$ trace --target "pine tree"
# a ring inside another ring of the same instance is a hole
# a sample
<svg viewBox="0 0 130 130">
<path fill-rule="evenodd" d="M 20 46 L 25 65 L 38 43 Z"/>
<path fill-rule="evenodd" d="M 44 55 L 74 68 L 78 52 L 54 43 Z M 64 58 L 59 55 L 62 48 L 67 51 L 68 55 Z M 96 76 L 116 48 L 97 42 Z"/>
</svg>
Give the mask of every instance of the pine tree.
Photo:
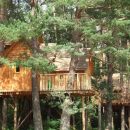
<svg viewBox="0 0 130 130">
<path fill-rule="evenodd" d="M 0 129 L 5 130 L 7 129 L 7 98 L 5 97 L 3 98 L 1 99 L 3 99 L 2 102 L 2 128 Z M 3 1 L 5 0 L 1 0 L 0 3 L 0 22 L 4 22 L 7 18 L 8 3 L 8 1 L 7 0 Z M 4 50 L 4 45 L 3 41 L 0 40 L 0 52 L 3 52 Z"/>
<path fill-rule="evenodd" d="M 100 76 L 105 75 L 107 78 L 103 87 L 105 91 L 104 98 L 106 102 L 108 110 L 107 115 L 107 129 L 110 130 L 112 129 L 112 101 L 114 96 L 113 93 L 112 75 L 116 72 L 122 72 L 124 74 L 129 72 L 129 45 L 126 47 L 130 40 L 130 19 L 129 21 L 130 13 L 129 8 L 130 4 L 129 0 L 96 0 L 92 1 L 88 0 L 60 0 L 52 1 L 48 0 L 41 2 L 39 1 L 36 7 L 36 13 L 34 17 L 30 15 L 29 11 L 31 7 L 27 4 L 27 8 L 23 8 L 19 7 L 21 12 L 19 16 L 22 14 L 22 17 L 15 17 L 15 20 L 12 15 L 13 21 L 10 19 L 9 23 L 0 24 L 0 39 L 6 41 L 14 41 L 22 39 L 28 41 L 28 43 L 35 43 L 37 37 L 44 33 L 44 38 L 47 44 L 51 42 L 68 46 L 71 57 L 71 61 L 69 74 L 70 74 L 67 87 L 71 89 L 74 78 L 75 72 L 75 66 L 77 62 L 77 56 L 81 50 L 80 48 L 87 47 L 91 48 L 91 52 L 94 54 L 95 51 L 99 51 L 107 57 L 103 62 L 102 73 L 100 73 Z M 49 67 L 46 67 L 49 63 L 43 50 L 41 50 L 34 46 L 32 46 L 34 50 L 41 55 L 41 57 L 36 55 L 28 60 L 27 64 L 25 63 L 24 65 L 30 65 L 35 71 L 39 72 L 43 72 L 47 71 Z M 127 63 L 122 67 L 126 68 L 121 70 L 122 63 Z M 25 3 L 25 1 L 21 0 L 21 2 Z M 36 62 L 42 65 L 35 64 Z M 95 56 L 97 60 L 99 58 Z M 102 81 L 101 77 L 100 82 Z M 53 68 L 53 66 L 50 67 Z"/>
</svg>

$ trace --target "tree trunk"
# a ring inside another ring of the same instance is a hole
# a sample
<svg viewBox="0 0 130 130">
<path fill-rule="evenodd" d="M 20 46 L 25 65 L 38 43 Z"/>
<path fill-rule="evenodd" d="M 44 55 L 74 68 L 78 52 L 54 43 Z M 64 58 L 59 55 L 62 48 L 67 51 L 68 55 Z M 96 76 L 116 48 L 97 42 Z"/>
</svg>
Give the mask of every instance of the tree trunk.
<svg viewBox="0 0 130 130">
<path fill-rule="evenodd" d="M 41 112 L 40 105 L 39 96 L 39 92 L 37 84 L 37 81 L 36 72 L 32 71 L 32 100 L 33 114 L 34 128 L 36 130 L 43 130 L 42 121 Z"/>
<path fill-rule="evenodd" d="M 85 101 L 85 97 L 83 95 L 82 97 L 82 130 L 87 130 L 86 125 L 87 127 L 86 122 L 86 116 L 85 103 L 84 105 Z"/>
<path fill-rule="evenodd" d="M 108 103 L 107 101 L 107 123 L 106 130 L 112 130 L 112 104 L 110 100 Z"/>
<path fill-rule="evenodd" d="M 125 107 L 123 105 L 121 108 L 121 130 L 125 130 Z"/>
<path fill-rule="evenodd" d="M 106 130 L 112 130 L 112 119 L 113 115 L 112 112 L 113 114 L 112 107 L 112 97 L 111 97 L 113 92 L 112 85 L 112 81 L 113 69 L 112 60 L 113 60 L 110 53 L 109 55 L 108 53 L 107 57 L 108 67 L 108 77 L 107 82 L 108 88 L 107 89 L 108 93 L 107 97 L 108 96 L 106 104 L 107 108 L 107 123 Z"/>
<path fill-rule="evenodd" d="M 6 20 L 7 12 L 7 4 L 8 0 L 0 0 L 0 22 L 4 22 L 2 21 Z M 1 53 L 4 49 L 4 45 L 3 41 L 0 40 L 0 51 Z"/>
<path fill-rule="evenodd" d="M 2 130 L 6 130 L 7 128 L 7 98 L 3 98 L 2 111 Z"/>
<path fill-rule="evenodd" d="M 75 65 L 77 61 L 77 57 L 76 59 L 75 56 L 72 56 L 71 59 L 69 71 L 68 81 L 67 88 L 68 89 L 72 90 L 73 89 L 73 85 L 75 77 Z M 60 130 L 69 130 L 70 128 L 70 122 L 71 114 L 66 113 L 66 109 L 64 107 L 62 110 L 61 121 Z M 65 99 L 63 104 L 66 104 L 66 108 L 69 109 L 67 108 L 71 108 L 69 103 L 67 105 L 66 101 L 67 100 L 68 100 L 68 96 L 67 98 L 66 96 L 67 99 L 66 99 Z M 68 102 L 71 102 L 72 104 L 72 100 L 70 98 L 72 97 L 69 97 L 69 101 Z"/>
<path fill-rule="evenodd" d="M 6 20 L 7 16 L 7 5 L 9 1 L 7 0 L 0 0 L 0 22 L 4 22 L 2 21 Z"/>
<path fill-rule="evenodd" d="M 101 130 L 102 128 L 101 123 L 102 125 L 101 118 L 101 103 L 99 101 L 98 108 L 98 130 Z"/>
<path fill-rule="evenodd" d="M 66 97 L 64 101 L 62 106 L 62 110 L 61 121 L 60 130 L 70 130 L 70 119 L 71 113 L 69 112 L 71 108 L 72 102 L 71 98 L 67 96 Z"/>
<path fill-rule="evenodd" d="M 2 107 L 2 123 L 1 121 L 2 130 L 6 130 L 7 128 L 7 99 L 5 98 L 3 98 Z M 7 0 L 1 0 L 0 3 L 0 22 L 2 22 L 6 19 L 7 11 L 7 6 L 6 8 L 7 4 Z M 4 45 L 3 41 L 0 41 L 0 51 L 1 53 L 4 49 Z"/>
<path fill-rule="evenodd" d="M 130 107 L 129 105 L 128 111 L 129 115 L 128 113 L 128 120 L 129 130 L 130 130 Z"/>
<path fill-rule="evenodd" d="M 39 96 L 39 92 L 37 80 L 37 75 L 35 71 L 36 70 L 32 70 L 32 101 L 33 115 L 34 129 L 37 130 L 43 130 L 42 118 L 41 114 L 40 101 Z M 38 0 L 31 0 L 32 16 L 36 15 L 35 14 L 35 8 L 37 1 Z M 32 46 L 38 48 L 36 40 L 32 38 Z M 36 54 L 36 52 L 33 48 L 32 53 L 33 56 L 37 55 Z"/>
<path fill-rule="evenodd" d="M 77 56 L 73 55 L 72 54 L 69 68 L 69 74 L 68 78 L 67 89 L 72 90 L 73 90 L 73 85 L 75 77 L 75 71 L 76 65 L 78 58 L 77 60 Z M 70 119 L 71 115 L 66 113 L 65 111 L 67 111 L 63 108 L 62 112 L 61 121 L 61 125 L 60 130 L 69 130 L 70 128 Z M 80 42 L 81 38 L 81 32 L 78 30 L 73 30 L 72 33 L 72 42 L 76 44 L 78 44 Z M 77 8 L 76 7 L 75 18 L 76 20 L 77 18 L 77 25 L 78 23 L 78 19 L 82 18 L 81 17 L 80 13 L 81 15 L 82 10 Z M 80 46 L 76 46 L 74 51 L 78 51 L 79 47 Z M 73 101 L 71 100 L 69 96 L 69 102 Z M 65 98 L 63 105 L 64 103 L 65 105 L 66 100 Z M 70 107 L 68 103 L 68 106 L 65 107 L 69 108 Z M 79 15 L 77 15 L 78 13 Z"/>
<path fill-rule="evenodd" d="M 75 115 L 72 115 L 72 117 L 73 129 L 77 129 L 74 127 L 76 127 L 75 120 Z"/>
</svg>

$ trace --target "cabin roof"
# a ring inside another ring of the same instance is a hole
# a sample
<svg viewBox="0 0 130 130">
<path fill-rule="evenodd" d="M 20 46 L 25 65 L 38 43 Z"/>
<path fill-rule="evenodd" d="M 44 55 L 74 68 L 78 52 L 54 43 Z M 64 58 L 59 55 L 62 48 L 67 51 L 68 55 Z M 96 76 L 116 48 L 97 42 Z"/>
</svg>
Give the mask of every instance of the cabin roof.
<svg viewBox="0 0 130 130">
<path fill-rule="evenodd" d="M 30 55 L 31 53 L 31 52 L 28 45 L 26 43 L 22 42 L 15 42 L 9 45 L 6 46 L 8 46 L 3 52 L 2 54 L 1 52 L 1 55 L 6 57 L 12 60 L 12 59 L 23 58 L 24 58 L 24 54 Z M 69 53 L 67 53 L 64 49 L 60 49 L 62 50 L 58 52 L 57 53 L 54 63 L 55 64 L 57 68 L 56 67 L 56 71 L 69 71 L 69 67 L 71 59 L 71 57 Z M 87 69 L 88 60 L 87 57 L 87 49 L 82 50 L 84 51 L 84 55 L 80 56 L 77 56 L 78 60 L 76 66 L 76 71 L 85 70 Z M 54 57 L 55 54 L 53 53 L 49 53 L 48 56 L 50 59 Z"/>
<path fill-rule="evenodd" d="M 18 59 L 18 58 L 23 59 L 27 58 L 26 57 L 26 56 L 30 56 L 31 54 L 31 52 L 27 44 L 23 42 L 15 42 L 13 43 L 5 46 L 5 48 L 3 52 L 2 51 L 0 55 L 8 58 L 11 60 Z"/>
<path fill-rule="evenodd" d="M 61 70 L 68 71 L 69 71 L 70 61 L 71 63 L 71 58 L 70 54 L 63 50 L 61 50 L 57 55 L 54 63 L 57 67 L 58 68 L 55 70 L 59 71 L 63 71 Z M 87 53 L 86 52 L 88 51 L 84 50 L 85 54 L 84 52 L 84 55 L 80 56 L 77 56 L 77 61 L 75 70 L 76 68 L 76 71 L 85 70 L 87 69 Z"/>
</svg>

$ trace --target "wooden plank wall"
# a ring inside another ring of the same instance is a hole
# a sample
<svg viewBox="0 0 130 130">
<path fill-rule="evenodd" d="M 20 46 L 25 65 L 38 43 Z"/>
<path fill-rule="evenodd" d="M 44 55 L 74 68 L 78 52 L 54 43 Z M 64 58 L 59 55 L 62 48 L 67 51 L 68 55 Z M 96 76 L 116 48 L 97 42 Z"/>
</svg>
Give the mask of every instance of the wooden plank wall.
<svg viewBox="0 0 130 130">
<path fill-rule="evenodd" d="M 16 67 L 15 66 L 11 67 L 4 65 L 3 64 L 0 68 L 0 90 L 1 94 L 3 92 L 21 92 L 26 91 L 24 92 L 31 91 L 32 86 L 31 83 L 31 70 L 29 68 L 19 67 L 19 72 L 16 71 Z M 25 56 L 30 56 L 31 54 L 31 52 L 29 48 L 26 43 L 20 42 L 14 42 L 16 43 L 12 43 L 7 49 L 6 48 L 2 54 L 2 56 L 3 56 L 9 59 L 9 60 L 13 60 L 18 59 L 24 60 L 28 57 Z"/>
<path fill-rule="evenodd" d="M 30 70 L 27 68 L 20 67 L 20 72 L 16 72 L 16 67 L 12 67 L 4 66 L 0 68 L 0 73 L 1 71 L 0 78 L 0 90 L 1 94 L 3 92 L 24 92 L 31 91 L 31 77 L 30 79 L 31 75 L 31 70 Z"/>
</svg>

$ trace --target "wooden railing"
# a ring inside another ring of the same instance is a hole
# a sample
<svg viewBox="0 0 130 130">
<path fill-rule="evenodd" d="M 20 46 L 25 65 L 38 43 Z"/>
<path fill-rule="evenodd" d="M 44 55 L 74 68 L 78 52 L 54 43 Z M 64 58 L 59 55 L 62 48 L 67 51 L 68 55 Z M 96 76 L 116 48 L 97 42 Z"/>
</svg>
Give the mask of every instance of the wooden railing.
<svg viewBox="0 0 130 130">
<path fill-rule="evenodd" d="M 54 74 L 48 74 L 40 75 L 40 91 L 76 91 L 87 90 L 91 90 L 91 79 L 87 74 L 83 73 L 76 73 L 75 75 L 75 79 L 72 85 L 72 88 L 67 88 L 68 80 L 68 73 L 61 73 L 57 74 L 58 73 Z"/>
</svg>

